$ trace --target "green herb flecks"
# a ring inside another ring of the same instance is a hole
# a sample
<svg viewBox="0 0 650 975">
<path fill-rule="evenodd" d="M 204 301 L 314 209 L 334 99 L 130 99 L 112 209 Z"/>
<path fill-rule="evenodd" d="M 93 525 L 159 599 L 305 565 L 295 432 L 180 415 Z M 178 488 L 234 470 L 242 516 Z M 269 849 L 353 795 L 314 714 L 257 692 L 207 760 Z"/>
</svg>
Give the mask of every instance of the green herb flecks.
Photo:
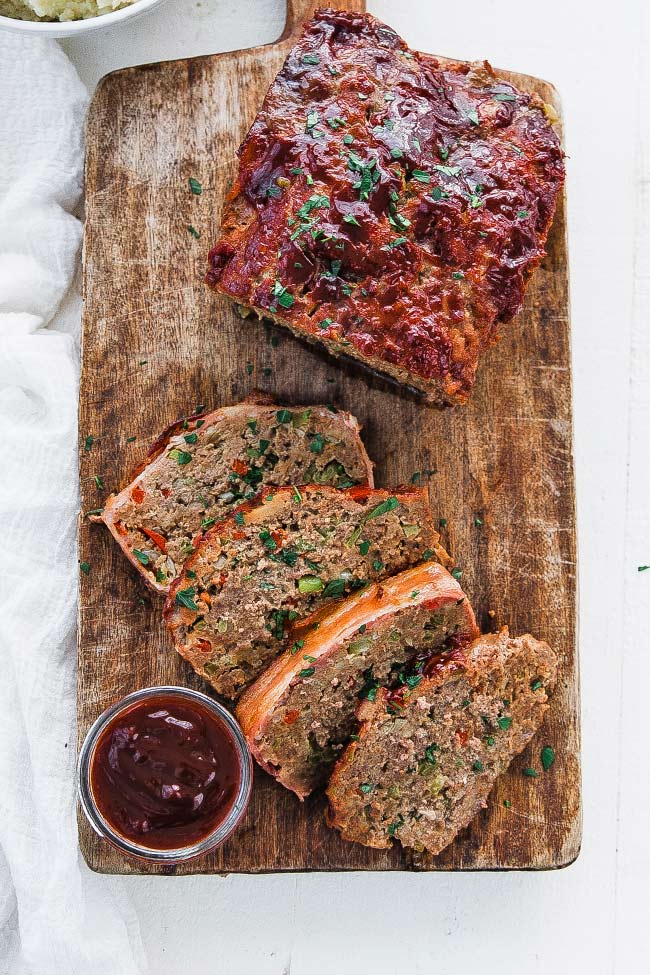
<svg viewBox="0 0 650 975">
<path fill-rule="evenodd" d="M 175 598 L 175 603 L 180 606 L 187 608 L 193 611 L 198 611 L 199 608 L 195 601 L 196 591 L 196 587 L 190 587 L 183 590 L 177 590 Z"/>
<path fill-rule="evenodd" d="M 190 177 L 188 181 L 189 188 L 194 195 L 200 196 L 202 192 L 202 186 L 200 182 L 194 177 Z"/>
<path fill-rule="evenodd" d="M 136 558 L 141 564 L 145 566 L 149 564 L 151 560 L 149 556 L 144 552 L 140 550 L 134 548 L 133 553 Z"/>
<path fill-rule="evenodd" d="M 548 771 L 553 764 L 555 760 L 555 753 L 552 747 L 548 746 L 544 746 L 541 751 L 541 760 L 544 771 Z"/>
<path fill-rule="evenodd" d="M 92 435 L 88 435 L 85 439 L 84 444 L 84 451 L 89 452 L 91 449 L 94 441 L 94 437 Z"/>
<path fill-rule="evenodd" d="M 90 565 L 87 561 L 82 561 L 79 566 L 81 571 L 82 572 L 86 575 L 89 575 L 90 569 Z"/>
<path fill-rule="evenodd" d="M 190 224 L 187 228 L 188 233 L 195 239 L 200 239 L 201 234 L 194 226 Z"/>
</svg>

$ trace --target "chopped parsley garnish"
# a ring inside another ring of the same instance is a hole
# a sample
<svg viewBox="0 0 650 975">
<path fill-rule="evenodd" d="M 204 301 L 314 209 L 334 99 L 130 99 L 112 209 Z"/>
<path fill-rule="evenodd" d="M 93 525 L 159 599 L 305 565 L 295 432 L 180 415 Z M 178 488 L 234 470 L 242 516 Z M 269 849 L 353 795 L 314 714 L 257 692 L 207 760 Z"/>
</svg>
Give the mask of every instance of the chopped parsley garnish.
<svg viewBox="0 0 650 975">
<path fill-rule="evenodd" d="M 541 760 L 544 771 L 546 771 L 551 767 L 555 760 L 555 753 L 552 747 L 548 746 L 544 746 L 541 751 Z"/>
<path fill-rule="evenodd" d="M 150 561 L 150 557 L 146 553 L 134 548 L 133 553 L 139 562 L 144 566 L 148 565 Z"/>
<path fill-rule="evenodd" d="M 376 692 L 379 686 L 379 682 L 373 677 L 372 668 L 371 666 L 369 669 L 364 672 L 364 684 L 359 692 L 359 698 L 374 701 L 376 696 Z"/>
<path fill-rule="evenodd" d="M 244 516 L 242 512 L 236 512 L 234 516 L 235 523 L 241 526 L 245 525 L 244 524 Z"/>
<path fill-rule="evenodd" d="M 320 208 L 330 208 L 330 202 L 329 197 L 325 195 L 313 194 L 300 208 L 297 212 L 297 217 L 303 220 L 307 219 L 312 210 Z"/>
<path fill-rule="evenodd" d="M 389 836 L 394 837 L 396 830 L 402 827 L 404 823 L 403 815 L 399 814 L 397 820 L 390 824 L 387 831 Z"/>
<path fill-rule="evenodd" d="M 200 239 L 200 233 L 194 226 L 190 224 L 187 228 L 188 232 L 192 237 L 196 239 Z"/>
<path fill-rule="evenodd" d="M 136 441 L 136 436 L 131 436 L 127 438 L 126 439 L 126 443 L 131 443 Z"/>
<path fill-rule="evenodd" d="M 476 126 L 480 125 L 479 124 L 479 119 L 478 112 L 474 109 L 467 112 L 466 116 L 469 121 Z"/>
<path fill-rule="evenodd" d="M 461 579 L 462 575 L 463 574 L 461 569 L 457 567 L 456 567 L 452 570 L 451 574 L 457 581 Z"/>
<path fill-rule="evenodd" d="M 207 518 L 202 520 L 201 525 L 202 530 L 206 530 L 213 525 L 216 521 L 216 516 L 211 518 Z"/>
<path fill-rule="evenodd" d="M 390 151 L 391 157 L 394 159 L 398 159 L 403 157 L 403 151 L 398 147 L 393 147 Z"/>
<path fill-rule="evenodd" d="M 294 298 L 282 284 L 279 280 L 276 281 L 273 288 L 272 294 L 277 300 L 277 304 L 286 309 L 291 308 L 294 302 Z"/>
<path fill-rule="evenodd" d="M 323 592 L 323 597 L 336 597 L 341 596 L 345 592 L 346 582 L 345 578 L 340 577 L 329 581 Z"/>
<path fill-rule="evenodd" d="M 304 647 L 305 640 L 298 640 L 291 646 L 290 651 L 291 654 L 294 655 L 301 649 Z"/>
<path fill-rule="evenodd" d="M 538 679 L 533 679 L 530 683 L 530 687 L 532 691 L 536 691 L 542 689 L 543 685 L 541 680 L 537 678 Z"/>
<path fill-rule="evenodd" d="M 377 159 L 372 159 L 369 163 L 364 163 L 356 153 L 351 152 L 348 157 L 348 166 L 352 171 L 360 174 L 360 179 L 353 184 L 353 188 L 359 190 L 359 196 L 362 201 L 368 200 L 370 192 L 375 184 L 379 181 L 380 175 L 377 165 Z"/>
<path fill-rule="evenodd" d="M 363 556 L 367 555 L 371 544 L 369 540 L 365 540 L 360 543 L 359 547 L 360 553 Z"/>
<path fill-rule="evenodd" d="M 650 569 L 650 565 L 641 565 L 637 567 L 637 571 L 640 572 L 646 571 Z"/>
<path fill-rule="evenodd" d="M 202 192 L 202 186 L 200 182 L 196 179 L 194 177 L 190 177 L 188 181 L 189 187 L 192 193 L 193 194 L 199 196 Z"/>
<path fill-rule="evenodd" d="M 96 474 L 93 478 L 94 482 L 96 486 L 100 490 L 104 488 L 104 484 L 103 480 L 101 476 Z"/>
<path fill-rule="evenodd" d="M 497 719 L 497 723 L 502 730 L 507 730 L 511 727 L 512 723 L 512 718 L 508 716 L 504 716 Z"/>
<path fill-rule="evenodd" d="M 80 563 L 80 569 L 84 574 L 88 575 L 90 571 L 90 565 L 88 562 L 84 561 Z"/>
<path fill-rule="evenodd" d="M 482 772 L 484 771 L 484 767 L 483 763 L 479 760 L 475 760 L 472 765 L 472 769 L 476 772 Z"/>
<path fill-rule="evenodd" d="M 192 454 L 175 448 L 170 450 L 168 456 L 171 460 L 176 460 L 179 466 L 183 466 L 189 463 L 192 459 Z"/>
<path fill-rule="evenodd" d="M 354 141 L 354 137 L 350 134 L 348 133 L 344 135 L 343 140 L 344 144 L 349 145 L 351 145 Z"/>
<path fill-rule="evenodd" d="M 374 560 L 372 564 L 373 569 L 377 572 L 380 572 L 384 567 L 383 563 L 379 560 Z"/>
<path fill-rule="evenodd" d="M 449 167 L 450 166 L 435 165 L 434 169 L 449 177 L 454 177 L 458 176 L 461 171 L 461 167 L 457 166 Z"/>
<path fill-rule="evenodd" d="M 316 65 L 320 64 L 320 57 L 315 54 L 305 54 L 302 58 L 302 63 L 310 65 Z"/>
<path fill-rule="evenodd" d="M 322 434 L 318 433 L 311 438 L 309 445 L 309 451 L 320 455 L 323 451 L 325 446 L 325 439 Z"/>
<path fill-rule="evenodd" d="M 534 768 L 528 767 L 524 768 L 523 772 L 524 776 L 531 777 L 538 777 L 538 773 Z"/>
<path fill-rule="evenodd" d="M 298 488 L 294 485 L 292 485 L 293 495 L 293 499 L 299 504 L 303 502 L 303 498 Z"/>
<path fill-rule="evenodd" d="M 298 676 L 302 678 L 306 678 L 311 676 L 316 672 L 314 667 L 303 668 L 300 672 L 299 670 Z"/>
<path fill-rule="evenodd" d="M 183 590 L 178 590 L 176 593 L 175 600 L 176 604 L 194 611 L 198 611 L 199 608 L 195 601 L 196 591 L 196 587 L 190 587 Z"/>
<path fill-rule="evenodd" d="M 373 787 L 373 785 L 369 783 L 363 783 L 360 785 L 360 789 L 362 793 L 367 794 L 372 791 Z"/>
<path fill-rule="evenodd" d="M 287 424 L 291 422 L 293 418 L 293 412 L 286 409 L 283 409 L 276 412 L 276 418 L 280 424 Z"/>
<path fill-rule="evenodd" d="M 370 511 L 364 518 L 364 522 L 381 516 L 399 507 L 399 502 L 397 498 L 393 496 L 391 496 Z"/>
<path fill-rule="evenodd" d="M 359 222 L 356 219 L 353 214 L 346 213 L 343 218 L 343 222 L 356 226 L 360 226 Z"/>
<path fill-rule="evenodd" d="M 499 92 L 494 94 L 493 97 L 495 100 L 504 102 L 509 101 L 515 101 L 517 97 L 513 94 Z"/>
<path fill-rule="evenodd" d="M 431 192 L 431 197 L 436 201 L 449 198 L 449 194 L 444 191 L 439 187 L 435 186 Z"/>
<path fill-rule="evenodd" d="M 507 799 L 506 798 L 503 802 L 504 807 L 508 809 L 511 808 L 511 801 Z"/>
<path fill-rule="evenodd" d="M 94 437 L 92 435 L 88 435 L 85 439 L 84 446 L 84 450 L 86 451 L 90 451 L 92 447 L 94 441 Z"/>
<path fill-rule="evenodd" d="M 474 521 L 474 526 L 479 527 L 483 525 L 483 522 L 481 518 L 477 516 L 475 516 Z"/>
<path fill-rule="evenodd" d="M 266 549 L 271 552 L 275 551 L 279 547 L 275 541 L 272 537 L 270 531 L 267 529 L 265 529 L 260 532 L 258 537 L 263 544 Z"/>
<path fill-rule="evenodd" d="M 419 182 L 425 183 L 429 183 L 431 178 L 429 173 L 422 170 L 414 169 L 411 173 L 412 178 Z"/>
<path fill-rule="evenodd" d="M 320 120 L 319 113 L 314 111 L 308 113 L 306 121 L 306 132 L 310 133 Z"/>
<path fill-rule="evenodd" d="M 448 522 L 446 518 L 440 518 L 439 521 L 439 526 L 440 528 L 444 528 L 447 526 Z"/>
<path fill-rule="evenodd" d="M 191 444 L 196 443 L 198 439 L 198 435 L 194 432 L 190 433 L 191 434 L 184 435 L 184 439 L 186 443 Z"/>
<path fill-rule="evenodd" d="M 390 242 L 381 249 L 383 250 L 390 251 L 402 245 L 407 242 L 407 238 L 403 236 L 396 238 Z"/>
<path fill-rule="evenodd" d="M 529 214 L 528 210 L 524 209 L 517 211 L 517 219 L 522 220 L 527 218 Z"/>
<path fill-rule="evenodd" d="M 249 362 L 249 363 L 246 364 L 246 371 L 248 375 L 252 375 L 254 369 L 253 364 Z"/>
<path fill-rule="evenodd" d="M 452 278 L 457 279 L 455 280 L 460 280 L 464 279 L 464 273 L 461 271 L 454 271 L 456 272 L 452 272 Z"/>
</svg>

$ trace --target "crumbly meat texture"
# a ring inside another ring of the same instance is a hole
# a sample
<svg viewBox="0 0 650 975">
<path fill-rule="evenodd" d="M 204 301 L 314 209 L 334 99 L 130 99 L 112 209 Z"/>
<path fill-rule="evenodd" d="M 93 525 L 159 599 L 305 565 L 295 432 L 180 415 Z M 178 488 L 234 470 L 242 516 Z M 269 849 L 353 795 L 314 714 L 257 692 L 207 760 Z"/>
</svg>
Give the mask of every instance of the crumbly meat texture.
<svg viewBox="0 0 650 975">
<path fill-rule="evenodd" d="M 480 353 L 497 338 L 496 329 L 520 310 L 528 277 L 541 260 L 564 174 L 563 153 L 542 101 L 502 80 L 487 63 L 465 64 L 410 51 L 395 32 L 369 15 L 321 10 L 307 25 L 279 73 L 239 151 L 239 171 L 224 212 L 221 236 L 211 251 L 206 281 L 224 294 L 291 329 L 295 334 L 424 392 L 428 401 L 437 405 L 464 402 L 474 383 Z"/>
<path fill-rule="evenodd" d="M 440 564 L 430 563 L 407 570 L 345 600 L 313 631 L 307 630 L 301 645 L 282 655 L 243 696 L 236 712 L 256 760 L 285 786 L 302 798 L 326 781 L 334 763 L 356 726 L 356 708 L 360 699 L 374 699 L 378 685 L 400 689 L 405 698 L 417 692 L 431 658 L 445 650 L 468 645 L 478 634 L 472 609 L 456 580 Z"/>
<path fill-rule="evenodd" d="M 551 648 L 528 635 L 512 640 L 505 629 L 499 634 L 480 637 L 467 651 L 455 651 L 441 659 L 434 676 L 423 681 L 407 701 L 380 690 L 373 705 L 363 704 L 358 742 L 352 742 L 337 763 L 326 792 L 330 801 L 328 822 L 340 830 L 343 838 L 377 848 L 389 847 L 394 837 L 405 847 L 438 855 L 484 806 L 494 783 L 535 734 L 548 708 L 547 700 L 556 680 L 557 659 Z"/>
<path fill-rule="evenodd" d="M 299 488 L 282 488 L 238 510 L 233 516 L 208 531 L 172 587 L 163 612 L 179 653 L 224 697 L 235 698 L 291 641 L 291 628 L 299 619 L 362 586 L 428 558 L 448 560 L 435 529 L 424 491 L 396 493 L 359 487 L 342 491 L 326 487 L 308 486 Z"/>
<path fill-rule="evenodd" d="M 359 436 L 360 426 L 353 415 L 325 406 L 285 407 L 252 400 L 180 421 L 164 431 L 134 475 L 134 479 L 121 493 L 109 497 L 101 515 L 94 519 L 104 521 L 126 555 L 151 587 L 165 594 L 202 533 L 236 506 L 264 489 L 288 484 L 318 483 L 342 488 L 373 483 L 372 466 Z"/>
</svg>

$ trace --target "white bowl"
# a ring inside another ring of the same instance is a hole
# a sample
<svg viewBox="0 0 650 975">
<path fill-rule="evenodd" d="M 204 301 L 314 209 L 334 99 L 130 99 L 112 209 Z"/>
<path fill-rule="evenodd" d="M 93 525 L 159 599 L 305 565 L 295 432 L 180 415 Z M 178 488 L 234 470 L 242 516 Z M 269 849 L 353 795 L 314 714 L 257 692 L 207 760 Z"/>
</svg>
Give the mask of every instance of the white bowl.
<svg viewBox="0 0 650 975">
<path fill-rule="evenodd" d="M 0 16 L 0 30 L 5 30 L 54 38 L 75 36 L 92 31 L 104 30 L 141 15 L 159 4 L 164 0 L 136 0 L 131 4 L 108 13 L 85 19 L 61 22 L 57 21 L 32 21 Z"/>
</svg>

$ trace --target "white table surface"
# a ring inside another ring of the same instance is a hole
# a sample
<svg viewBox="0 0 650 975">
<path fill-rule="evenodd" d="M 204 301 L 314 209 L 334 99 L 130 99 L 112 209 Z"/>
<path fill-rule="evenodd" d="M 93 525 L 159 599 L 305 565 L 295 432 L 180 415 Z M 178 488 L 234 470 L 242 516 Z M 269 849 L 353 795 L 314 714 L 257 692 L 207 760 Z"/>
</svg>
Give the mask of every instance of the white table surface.
<svg viewBox="0 0 650 975">
<path fill-rule="evenodd" d="M 211 975 L 301 975 L 415 972 L 548 973 L 649 972 L 648 951 L 650 750 L 640 727 L 650 674 L 650 572 L 637 572 L 638 565 L 650 563 L 650 353 L 647 324 L 650 301 L 650 122 L 650 71 L 641 63 L 650 39 L 650 27 L 641 0 L 525 3 L 520 0 L 465 0 L 461 3 L 426 0 L 369 0 L 368 9 L 395 27 L 409 43 L 426 51 L 469 59 L 486 57 L 494 64 L 552 79 L 563 97 L 567 138 L 578 508 L 584 783 L 584 841 L 580 859 L 566 870 L 546 873 L 289 875 L 260 877 L 136 878 L 107 882 L 136 906 L 151 970 L 159 975 L 207 972 Z M 153 14 L 109 33 L 62 43 L 91 89 L 104 72 L 130 64 L 228 50 L 275 39 L 284 25 L 284 0 L 170 0 Z"/>
</svg>

